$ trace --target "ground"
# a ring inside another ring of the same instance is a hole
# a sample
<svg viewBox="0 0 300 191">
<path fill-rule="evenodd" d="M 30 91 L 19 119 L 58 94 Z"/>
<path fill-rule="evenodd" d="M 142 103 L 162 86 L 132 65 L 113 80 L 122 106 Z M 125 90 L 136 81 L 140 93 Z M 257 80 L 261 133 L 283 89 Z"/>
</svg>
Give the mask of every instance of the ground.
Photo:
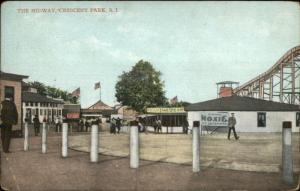
<svg viewBox="0 0 300 191">
<path fill-rule="evenodd" d="M 227 134 L 223 133 L 201 136 L 200 151 L 201 166 L 206 167 L 223 168 L 225 169 L 264 172 L 281 172 L 282 150 L 282 137 L 281 133 L 239 133 L 240 138 L 237 142 L 234 138 L 227 140 Z M 140 157 L 147 160 L 168 162 L 191 165 L 192 163 L 192 134 L 165 134 L 141 133 L 139 137 L 140 143 Z M 99 136 L 100 147 L 99 152 L 102 154 L 116 156 L 129 156 L 129 134 L 125 133 L 113 135 L 106 132 L 101 132 Z M 71 136 L 69 143 L 70 147 L 76 150 L 89 152 L 90 140 L 90 133 L 76 136 Z M 299 133 L 293 133 L 293 168 L 295 172 L 299 172 L 300 166 Z"/>
<path fill-rule="evenodd" d="M 191 165 L 160 162 L 156 162 L 145 160 L 141 160 L 139 169 L 133 169 L 129 168 L 129 158 L 103 155 L 99 155 L 99 163 L 91 163 L 89 157 L 89 153 L 77 151 L 69 148 L 69 158 L 61 158 L 61 135 L 53 134 L 48 137 L 48 150 L 46 154 L 41 154 L 41 141 L 40 137 L 31 137 L 30 142 L 30 150 L 26 152 L 23 149 L 23 139 L 13 139 L 11 146 L 11 153 L 1 155 L 2 165 L 2 183 L 11 190 L 18 191 L 28 190 L 32 191 L 37 190 L 138 190 L 239 190 L 287 190 L 296 186 L 296 182 L 294 185 L 286 185 L 281 180 L 281 174 L 277 172 L 252 172 L 213 168 L 211 167 L 203 167 L 200 173 L 193 173 Z M 74 138 L 78 135 L 74 134 L 69 138 Z M 295 174 L 295 180 L 297 180 L 297 174 Z"/>
</svg>

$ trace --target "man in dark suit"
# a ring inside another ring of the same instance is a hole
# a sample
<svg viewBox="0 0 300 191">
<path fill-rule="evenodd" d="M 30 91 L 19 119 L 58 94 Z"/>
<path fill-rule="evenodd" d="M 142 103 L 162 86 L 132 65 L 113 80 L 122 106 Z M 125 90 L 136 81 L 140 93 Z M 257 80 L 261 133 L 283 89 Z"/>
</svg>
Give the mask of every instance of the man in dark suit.
<svg viewBox="0 0 300 191">
<path fill-rule="evenodd" d="M 236 122 L 236 118 L 234 117 L 234 113 L 231 113 L 231 117 L 229 117 L 228 122 L 228 129 L 229 127 L 228 132 L 228 140 L 230 140 L 230 139 L 231 130 L 233 130 L 234 136 L 237 141 L 239 138 L 236 133 L 235 128 Z"/>
<path fill-rule="evenodd" d="M 37 136 L 40 132 L 40 122 L 38 116 L 39 115 L 35 115 L 34 119 L 33 120 L 34 128 L 35 132 L 35 136 Z"/>
<path fill-rule="evenodd" d="M 17 111 L 16 106 L 13 101 L 12 102 L 10 98 L 6 98 L 1 104 L 2 109 L 1 110 L 1 118 L 2 124 L 1 133 L 1 137 L 3 150 L 6 154 L 7 153 L 9 152 L 9 148 L 12 131 L 12 125 L 16 125 L 18 121 L 18 115 Z"/>
</svg>

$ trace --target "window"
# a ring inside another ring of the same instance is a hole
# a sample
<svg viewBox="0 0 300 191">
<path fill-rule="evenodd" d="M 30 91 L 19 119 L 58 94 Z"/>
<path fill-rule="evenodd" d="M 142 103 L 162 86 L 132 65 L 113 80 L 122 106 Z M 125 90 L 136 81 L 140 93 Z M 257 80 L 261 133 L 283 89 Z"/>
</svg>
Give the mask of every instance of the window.
<svg viewBox="0 0 300 191">
<path fill-rule="evenodd" d="M 300 112 L 296 112 L 296 127 L 299 127 L 300 121 Z"/>
<path fill-rule="evenodd" d="M 4 94 L 5 98 L 10 98 L 13 102 L 14 100 L 14 93 L 15 95 L 14 87 L 9 86 L 5 86 L 5 87 L 4 91 L 5 95 Z"/>
<path fill-rule="evenodd" d="M 31 115 L 36 115 L 36 110 L 34 109 L 32 109 L 31 113 L 33 114 Z"/>
<path fill-rule="evenodd" d="M 40 116 L 44 115 L 43 114 L 43 109 L 40 109 Z"/>
<path fill-rule="evenodd" d="M 266 127 L 266 113 L 264 112 L 258 112 L 257 115 L 257 126 L 260 127 Z"/>
<path fill-rule="evenodd" d="M 27 106 L 29 106 L 29 103 L 27 102 L 24 104 Z"/>
<path fill-rule="evenodd" d="M 61 110 L 58 110 L 58 115 L 61 115 Z"/>
<path fill-rule="evenodd" d="M 35 106 L 38 106 L 38 103 L 36 101 Z"/>
<path fill-rule="evenodd" d="M 30 106 L 33 106 L 33 102 L 30 102 Z"/>
</svg>

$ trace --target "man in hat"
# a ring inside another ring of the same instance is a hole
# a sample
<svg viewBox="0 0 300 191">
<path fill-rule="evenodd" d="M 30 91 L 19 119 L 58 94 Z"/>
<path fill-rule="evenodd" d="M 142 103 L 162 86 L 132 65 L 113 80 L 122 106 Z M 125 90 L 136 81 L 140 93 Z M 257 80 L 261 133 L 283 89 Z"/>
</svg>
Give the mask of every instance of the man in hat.
<svg viewBox="0 0 300 191">
<path fill-rule="evenodd" d="M 7 153 L 9 152 L 9 148 L 12 131 L 12 125 L 16 125 L 18 121 L 18 115 L 17 111 L 16 106 L 13 101 L 9 98 L 6 98 L 1 104 L 2 109 L 1 110 L 1 119 L 2 123 L 1 132 L 1 137 L 3 150 L 6 154 Z"/>
<path fill-rule="evenodd" d="M 228 132 L 228 140 L 230 140 L 231 129 L 232 131 L 233 129 L 234 136 L 237 141 L 239 139 L 239 135 L 238 137 L 235 130 L 236 120 L 235 116 L 234 118 L 234 113 L 231 113 L 231 117 L 229 117 L 228 122 L 228 129 L 229 127 Z"/>
</svg>

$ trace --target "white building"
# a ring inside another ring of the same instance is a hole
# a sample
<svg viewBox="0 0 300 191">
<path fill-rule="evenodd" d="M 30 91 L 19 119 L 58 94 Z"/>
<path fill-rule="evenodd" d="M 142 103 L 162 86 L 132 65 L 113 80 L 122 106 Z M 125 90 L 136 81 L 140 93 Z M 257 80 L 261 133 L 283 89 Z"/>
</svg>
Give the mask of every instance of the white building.
<svg viewBox="0 0 300 191">
<path fill-rule="evenodd" d="M 44 118 L 45 119 L 49 122 L 54 122 L 55 118 L 56 117 L 60 117 L 61 120 L 62 118 L 62 113 L 63 105 L 64 103 L 60 100 L 58 100 L 51 98 L 46 97 L 34 92 L 22 92 L 22 103 L 23 121 L 25 121 L 25 118 L 29 119 L 29 123 L 31 123 L 35 115 L 38 115 L 39 117 L 40 122 L 42 122 Z"/>
<path fill-rule="evenodd" d="M 225 127 L 224 124 L 227 124 L 228 117 L 231 113 L 235 113 L 235 117 L 237 122 L 236 127 L 236 132 L 282 132 L 282 121 L 292 121 L 292 132 L 299 132 L 300 112 L 299 105 L 295 105 L 269 101 L 247 97 L 234 96 L 230 96 L 211 100 L 203 102 L 192 104 L 185 108 L 188 113 L 188 118 L 189 124 L 191 127 L 194 121 L 200 121 L 203 130 L 206 123 L 215 124 L 217 126 L 221 126 Z M 222 115 L 227 117 L 219 117 L 217 117 Z"/>
</svg>

